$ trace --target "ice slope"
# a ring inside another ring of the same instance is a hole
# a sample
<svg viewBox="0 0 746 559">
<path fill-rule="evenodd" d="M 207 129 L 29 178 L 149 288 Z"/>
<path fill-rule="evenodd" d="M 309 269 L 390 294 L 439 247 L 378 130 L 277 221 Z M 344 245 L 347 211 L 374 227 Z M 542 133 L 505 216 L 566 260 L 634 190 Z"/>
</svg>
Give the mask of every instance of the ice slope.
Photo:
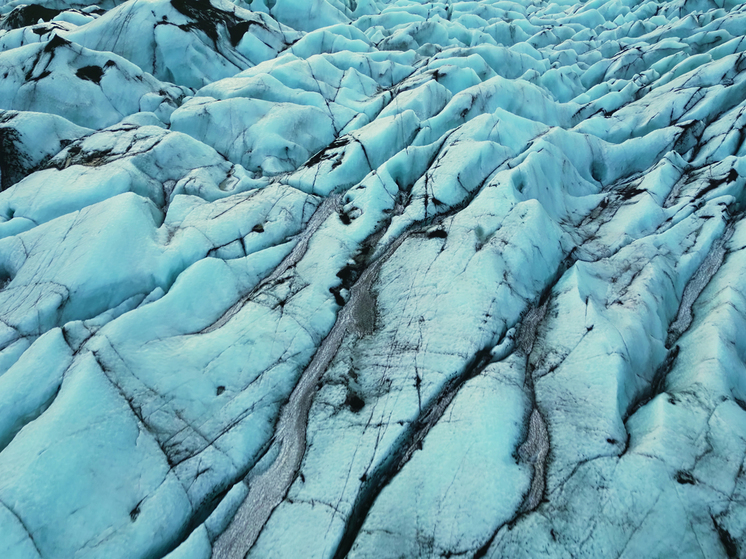
<svg viewBox="0 0 746 559">
<path fill-rule="evenodd" d="M 455 1 L 379 0 L 137 0 L 101 2 L 0 0 L 0 557 L 11 559 L 406 558 L 746 557 L 746 294 L 740 287 L 746 271 L 746 8 L 730 0 Z"/>
</svg>

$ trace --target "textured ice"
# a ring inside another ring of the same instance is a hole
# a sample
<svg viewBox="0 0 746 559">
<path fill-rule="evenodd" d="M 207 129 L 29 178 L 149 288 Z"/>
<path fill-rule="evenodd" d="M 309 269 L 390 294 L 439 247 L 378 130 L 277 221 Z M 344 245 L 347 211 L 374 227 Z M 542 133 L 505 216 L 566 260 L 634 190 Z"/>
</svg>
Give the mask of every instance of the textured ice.
<svg viewBox="0 0 746 559">
<path fill-rule="evenodd" d="M 746 557 L 746 293 L 741 287 L 746 270 L 746 8 L 731 0 L 460 1 L 370 0 L 109 0 L 93 5 L 78 0 L 0 1 L 0 558 L 336 559 L 349 558 Z"/>
<path fill-rule="evenodd" d="M 166 119 L 175 108 L 178 101 L 185 93 L 185 89 L 160 82 L 133 64 L 114 54 L 87 49 L 53 33 L 48 41 L 27 45 L 0 53 L 0 72 L 3 76 L 0 86 L 0 107 L 22 111 L 49 112 L 63 117 L 80 126 L 100 128 L 117 123 L 125 116 L 140 111 L 154 111 Z"/>
</svg>

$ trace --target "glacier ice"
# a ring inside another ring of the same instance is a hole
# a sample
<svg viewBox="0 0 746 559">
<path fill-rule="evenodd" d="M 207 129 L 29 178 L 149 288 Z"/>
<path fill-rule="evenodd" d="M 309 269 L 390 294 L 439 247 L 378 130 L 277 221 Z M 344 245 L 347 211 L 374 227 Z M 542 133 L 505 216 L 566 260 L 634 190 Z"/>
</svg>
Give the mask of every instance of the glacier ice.
<svg viewBox="0 0 746 559">
<path fill-rule="evenodd" d="M 469 557 L 746 557 L 746 295 L 740 286 L 746 270 L 746 7 L 732 0 L 431 0 L 106 0 L 93 5 L 81 0 L 0 0 L 0 557 L 14 559 L 79 557 L 199 559 Z"/>
</svg>

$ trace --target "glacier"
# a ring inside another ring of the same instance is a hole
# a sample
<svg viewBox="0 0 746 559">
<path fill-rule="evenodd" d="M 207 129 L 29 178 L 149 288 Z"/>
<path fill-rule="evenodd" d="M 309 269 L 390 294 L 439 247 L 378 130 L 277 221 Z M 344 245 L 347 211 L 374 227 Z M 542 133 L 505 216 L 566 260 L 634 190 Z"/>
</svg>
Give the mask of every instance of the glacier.
<svg viewBox="0 0 746 559">
<path fill-rule="evenodd" d="M 730 0 L 106 0 L 90 6 L 85 0 L 0 0 L 0 556 L 4 559 L 307 559 L 674 557 L 746 559 L 746 291 L 741 288 L 746 266 L 746 5 Z"/>
</svg>

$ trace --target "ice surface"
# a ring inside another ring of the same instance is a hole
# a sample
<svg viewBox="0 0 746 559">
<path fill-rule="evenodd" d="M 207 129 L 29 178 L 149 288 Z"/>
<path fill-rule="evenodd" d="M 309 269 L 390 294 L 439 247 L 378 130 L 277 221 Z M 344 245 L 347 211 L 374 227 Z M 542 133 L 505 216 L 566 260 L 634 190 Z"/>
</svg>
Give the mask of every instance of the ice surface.
<svg viewBox="0 0 746 559">
<path fill-rule="evenodd" d="M 5 190 L 44 164 L 68 143 L 88 134 L 93 131 L 75 125 L 63 118 L 53 115 L 32 112 L 2 111 L 0 115 L 0 137 L 3 143 L 3 159 L 0 165 L 0 189 Z"/>
<path fill-rule="evenodd" d="M 80 126 L 100 128 L 117 123 L 125 116 L 141 110 L 154 110 L 167 119 L 186 90 L 163 84 L 128 61 L 111 53 L 93 51 L 71 42 L 54 33 L 47 42 L 26 45 L 0 53 L 0 73 L 4 76 L 0 86 L 0 104 L 3 108 L 25 111 L 48 112 L 61 116 Z"/>
<path fill-rule="evenodd" d="M 200 87 L 216 80 L 227 77 L 276 55 L 299 38 L 299 34 L 279 24 L 270 17 L 242 9 L 228 2 L 214 1 L 212 6 L 195 0 L 170 1 L 166 0 L 141 0 L 126 2 L 106 13 L 95 21 L 65 35 L 69 39 L 94 50 L 115 52 L 159 79 L 190 87 Z"/>
<path fill-rule="evenodd" d="M 17 559 L 75 557 L 201 559 L 467 557 L 746 557 L 746 293 L 740 288 L 746 271 L 746 135 L 746 9 L 734 0 L 469 2 L 402 0 L 109 0 L 92 5 L 74 0 L 0 1 L 0 557 Z"/>
</svg>

